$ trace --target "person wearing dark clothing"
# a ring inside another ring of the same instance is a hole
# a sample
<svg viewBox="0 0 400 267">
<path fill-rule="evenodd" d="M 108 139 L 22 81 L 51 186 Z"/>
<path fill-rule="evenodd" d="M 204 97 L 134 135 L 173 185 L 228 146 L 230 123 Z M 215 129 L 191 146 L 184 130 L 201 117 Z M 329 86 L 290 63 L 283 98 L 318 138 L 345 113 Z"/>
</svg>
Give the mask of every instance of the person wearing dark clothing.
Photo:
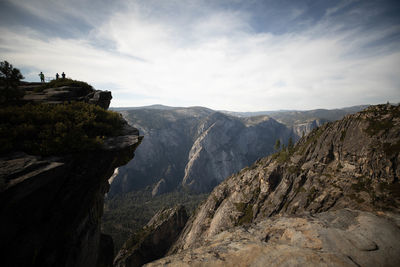
<svg viewBox="0 0 400 267">
<path fill-rule="evenodd" d="M 39 75 L 39 76 L 42 83 L 46 82 L 45 81 L 45 77 L 43 73 L 41 71 Z"/>
<path fill-rule="evenodd" d="M 64 72 L 62 74 L 62 79 L 65 79 L 66 76 Z"/>
<path fill-rule="evenodd" d="M 60 79 L 59 78 L 59 74 L 57 73 L 56 73 L 56 80 Z"/>
</svg>

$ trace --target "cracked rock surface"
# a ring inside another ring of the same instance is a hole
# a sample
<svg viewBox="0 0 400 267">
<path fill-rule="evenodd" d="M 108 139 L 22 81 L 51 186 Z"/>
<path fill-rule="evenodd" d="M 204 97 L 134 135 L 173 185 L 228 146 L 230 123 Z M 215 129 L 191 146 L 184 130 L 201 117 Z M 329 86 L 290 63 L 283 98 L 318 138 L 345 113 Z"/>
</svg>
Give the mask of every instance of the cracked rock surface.
<svg viewBox="0 0 400 267">
<path fill-rule="evenodd" d="M 186 250 L 146 265 L 152 266 L 400 266 L 400 248 L 398 244 L 400 233 L 398 221 L 400 216 L 390 213 L 382 213 L 377 214 L 347 209 L 336 211 L 323 212 L 316 215 L 286 216 L 270 218 L 251 225 L 237 227 L 220 233 L 208 239 L 204 245 L 200 247 Z"/>
</svg>

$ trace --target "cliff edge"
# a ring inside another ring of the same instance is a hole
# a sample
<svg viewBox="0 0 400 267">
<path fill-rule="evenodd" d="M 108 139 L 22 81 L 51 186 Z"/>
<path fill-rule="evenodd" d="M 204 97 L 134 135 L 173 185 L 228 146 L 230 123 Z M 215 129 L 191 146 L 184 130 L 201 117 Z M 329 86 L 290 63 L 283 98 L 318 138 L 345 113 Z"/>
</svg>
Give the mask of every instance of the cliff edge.
<svg viewBox="0 0 400 267">
<path fill-rule="evenodd" d="M 1 261 L 3 266 L 112 266 L 113 256 L 113 243 L 111 237 L 104 235 L 100 232 L 100 221 L 103 209 L 104 194 L 109 190 L 108 180 L 113 173 L 115 168 L 123 165 L 133 158 L 135 149 L 140 143 L 142 138 L 137 129 L 131 127 L 125 122 L 118 136 L 102 137 L 101 147 L 77 153 L 67 153 L 44 156 L 15 151 L 0 155 L 0 212 L 1 216 L 0 225 L 0 249 L 3 255 Z M 107 101 L 90 101 L 90 99 L 101 99 L 102 92 L 93 90 L 87 93 L 93 97 L 79 99 L 79 94 L 71 100 L 92 103 L 107 108 L 112 95 L 106 91 Z M 70 100 L 67 94 L 74 94 L 76 89 L 60 88 L 53 91 L 64 94 L 62 101 Z M 44 103 L 57 104 L 42 98 L 39 102 Z M 35 94 L 26 94 L 27 98 Z M 51 90 L 45 91 L 50 94 Z M 96 127 L 90 130 L 95 131 Z"/>
</svg>

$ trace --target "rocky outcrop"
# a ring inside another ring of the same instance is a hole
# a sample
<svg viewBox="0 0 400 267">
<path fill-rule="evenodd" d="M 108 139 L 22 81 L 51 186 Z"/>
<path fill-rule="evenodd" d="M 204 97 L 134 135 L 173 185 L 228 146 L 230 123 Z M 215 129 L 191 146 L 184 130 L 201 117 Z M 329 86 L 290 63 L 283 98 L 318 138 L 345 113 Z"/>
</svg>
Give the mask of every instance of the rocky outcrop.
<svg viewBox="0 0 400 267">
<path fill-rule="evenodd" d="M 197 248 L 192 248 L 145 265 L 149 267 L 162 266 L 258 266 L 394 266 L 400 266 L 400 249 L 398 242 L 400 235 L 400 215 L 387 212 L 372 213 L 347 209 L 343 209 L 336 211 L 329 211 L 313 215 L 283 216 L 266 219 L 251 225 L 237 227 L 209 237 L 206 244 Z"/>
<path fill-rule="evenodd" d="M 159 179 L 161 180 L 157 182 L 152 191 L 152 197 L 154 197 L 162 194 L 166 192 L 167 191 L 167 187 L 165 179 Z"/>
<path fill-rule="evenodd" d="M 390 210 L 398 214 L 400 199 L 399 170 L 400 154 L 400 106 L 381 105 L 371 107 L 362 112 L 347 116 L 342 120 L 324 125 L 300 140 L 292 150 L 278 153 L 258 161 L 253 165 L 228 178 L 214 189 L 207 200 L 190 220 L 178 240 L 170 251 L 171 254 L 189 249 L 194 249 L 205 244 L 216 235 L 233 227 L 259 221 L 278 215 L 300 215 L 306 212 L 311 214 L 347 208 L 372 212 Z"/>
<path fill-rule="evenodd" d="M 296 136 L 301 137 L 308 134 L 314 129 L 329 121 L 322 119 L 314 119 L 306 122 L 296 124 L 292 126 L 291 127 Z"/>
<path fill-rule="evenodd" d="M 115 259 L 114 266 L 123 267 L 133 267 L 140 266 L 151 261 L 162 257 L 176 240 L 187 221 L 188 217 L 185 208 L 182 206 L 178 206 L 174 208 L 165 209 L 158 212 L 141 231 L 138 232 L 131 236 L 120 251 Z"/>
<path fill-rule="evenodd" d="M 106 237 L 101 237 L 100 228 L 100 220 L 102 215 L 104 195 L 109 189 L 108 179 L 112 174 L 115 168 L 125 164 L 133 157 L 133 153 L 140 141 L 137 131 L 132 131 L 131 134 L 110 139 L 106 143 L 101 151 L 91 152 L 62 157 L 50 157 L 46 158 L 17 153 L 0 158 L 1 173 L 0 212 L 2 218 L 0 222 L 1 250 L 3 254 L 2 263 L 8 266 L 96 266 L 100 250 L 104 251 L 104 247 L 110 249 L 112 242 Z"/>
<path fill-rule="evenodd" d="M 1 264 L 5 266 L 112 266 L 113 258 L 113 242 L 111 237 L 100 233 L 100 226 L 105 194 L 109 189 L 108 179 L 114 173 L 114 169 L 127 163 L 133 158 L 135 150 L 140 143 L 142 138 L 137 129 L 125 124 L 120 136 L 111 137 L 104 140 L 104 144 L 97 150 L 59 156 L 46 157 L 29 155 L 19 152 L 0 156 L 0 249 L 2 253 Z M 35 102 L 55 103 L 67 101 L 85 101 L 92 102 L 107 108 L 112 95 L 108 92 L 93 91 L 82 95 L 77 88 L 59 88 L 52 90 L 45 91 L 43 97 Z"/>
<path fill-rule="evenodd" d="M 91 89 L 79 87 L 63 86 L 61 87 L 44 89 L 43 91 L 39 92 L 35 92 L 34 89 L 42 84 L 39 83 L 23 83 L 20 87 L 26 92 L 23 98 L 23 102 L 44 103 L 59 104 L 64 102 L 79 101 L 94 104 L 106 109 L 109 107 L 112 98 L 111 91 L 106 91 Z"/>
</svg>

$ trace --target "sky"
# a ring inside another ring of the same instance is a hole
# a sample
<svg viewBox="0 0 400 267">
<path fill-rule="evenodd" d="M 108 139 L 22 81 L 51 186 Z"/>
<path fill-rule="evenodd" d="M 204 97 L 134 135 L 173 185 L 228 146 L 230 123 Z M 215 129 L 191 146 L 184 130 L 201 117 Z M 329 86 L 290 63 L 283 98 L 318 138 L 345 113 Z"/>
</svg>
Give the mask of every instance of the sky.
<svg viewBox="0 0 400 267">
<path fill-rule="evenodd" d="M 56 73 L 66 72 L 67 77 L 88 82 L 97 89 L 113 91 L 112 107 L 128 107 L 161 104 L 172 106 L 202 106 L 218 110 L 249 111 L 288 109 L 303 110 L 321 108 L 337 108 L 363 104 L 400 103 L 400 1 L 340 0 L 296 0 L 292 1 L 284 0 L 141 0 L 0 0 L 0 61 L 6 60 L 21 70 L 27 81 L 40 81 L 38 74 L 42 70 L 48 80 L 54 78 Z"/>
</svg>

